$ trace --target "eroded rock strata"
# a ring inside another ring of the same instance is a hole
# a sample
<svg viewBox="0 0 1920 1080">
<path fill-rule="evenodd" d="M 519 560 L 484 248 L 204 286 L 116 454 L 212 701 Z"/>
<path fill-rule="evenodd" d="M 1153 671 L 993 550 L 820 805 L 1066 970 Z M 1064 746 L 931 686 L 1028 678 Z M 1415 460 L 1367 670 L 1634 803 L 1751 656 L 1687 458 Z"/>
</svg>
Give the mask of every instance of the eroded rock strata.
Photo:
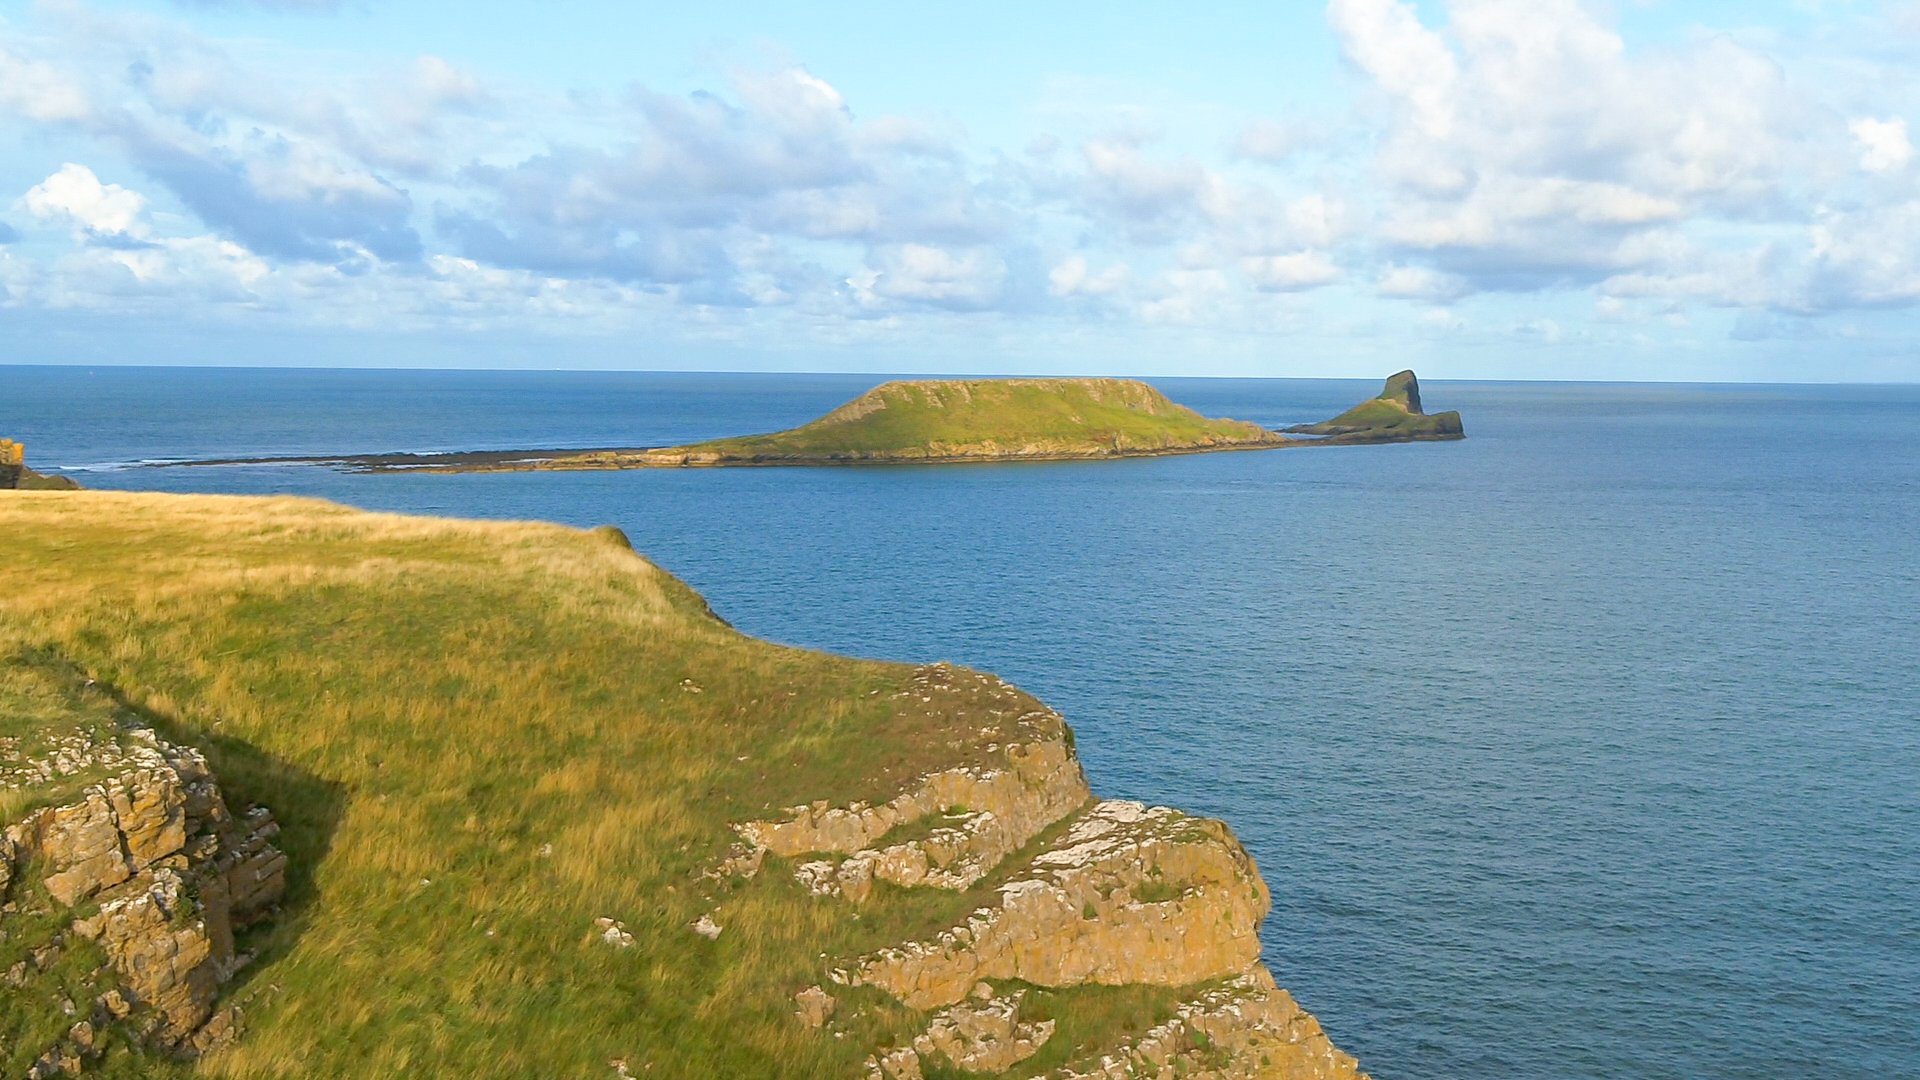
<svg viewBox="0 0 1920 1080">
<path fill-rule="evenodd" d="M 924 1030 L 903 1045 L 878 1048 L 866 1063 L 869 1080 L 916 1080 L 930 1068 L 993 1076 L 1017 1068 L 1047 1045 L 1055 1026 L 1022 1015 L 1023 986 L 1144 985 L 1177 988 L 1183 1001 L 1172 1015 L 1146 1032 L 1079 1055 L 1042 1075 L 1063 1080 L 1098 1077 L 1269 1078 L 1273 1080 L 1358 1080 L 1356 1060 L 1338 1050 L 1261 964 L 1258 929 L 1271 901 L 1258 869 L 1225 824 L 1162 807 L 1091 797 L 1063 721 L 1049 710 L 1021 716 L 1015 740 L 992 746 L 989 762 L 927 773 L 884 803 L 792 806 L 780 819 L 740 823 L 742 842 L 720 872 L 756 874 L 772 854 L 809 890 L 851 905 L 867 902 L 877 880 L 903 888 L 989 889 L 988 900 L 946 930 L 861 956 L 830 958 L 822 982 L 797 994 L 799 1023 L 820 1029 L 837 1013 L 836 988 L 875 987 L 924 1015 Z M 928 676 L 951 686 L 955 670 L 936 665 Z"/>
<path fill-rule="evenodd" d="M 57 804 L 34 809 L 0 829 L 0 944 L 13 959 L 0 975 L 13 1007 L 8 1014 L 27 1031 L 44 1029 L 49 1018 L 64 1032 L 44 1046 L 0 1046 L 0 1058 L 31 1058 L 31 1077 L 77 1072 L 116 1039 L 191 1058 L 237 1035 L 243 1019 L 237 1007 L 219 1008 L 220 989 L 249 958 L 236 948 L 234 932 L 267 917 L 283 895 L 286 859 L 273 845 L 278 826 L 264 809 L 232 815 L 202 755 L 138 728 L 105 742 L 79 736 L 40 759 L 5 762 L 6 788 L 23 797 L 70 777 L 105 773 L 103 778 Z"/>
</svg>

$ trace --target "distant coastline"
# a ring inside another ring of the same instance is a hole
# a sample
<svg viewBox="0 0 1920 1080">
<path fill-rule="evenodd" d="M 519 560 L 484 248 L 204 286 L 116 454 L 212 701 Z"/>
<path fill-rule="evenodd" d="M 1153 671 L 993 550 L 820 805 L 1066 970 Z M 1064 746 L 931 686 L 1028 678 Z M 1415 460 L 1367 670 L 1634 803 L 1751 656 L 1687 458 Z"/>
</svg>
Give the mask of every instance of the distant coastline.
<svg viewBox="0 0 1920 1080">
<path fill-rule="evenodd" d="M 403 472 L 470 473 L 736 467 L 933 465 L 1080 461 L 1171 456 L 1227 451 L 1454 440 L 1465 437 L 1458 413 L 1423 414 L 1415 374 L 1406 370 L 1389 378 L 1383 393 L 1328 421 L 1274 431 L 1246 421 L 1210 419 L 1172 401 L 1143 382 L 1115 379 L 914 380 L 884 383 L 807 425 L 766 435 L 731 437 L 671 447 L 611 447 L 210 458 L 168 465 L 317 465 L 361 473 Z"/>
</svg>

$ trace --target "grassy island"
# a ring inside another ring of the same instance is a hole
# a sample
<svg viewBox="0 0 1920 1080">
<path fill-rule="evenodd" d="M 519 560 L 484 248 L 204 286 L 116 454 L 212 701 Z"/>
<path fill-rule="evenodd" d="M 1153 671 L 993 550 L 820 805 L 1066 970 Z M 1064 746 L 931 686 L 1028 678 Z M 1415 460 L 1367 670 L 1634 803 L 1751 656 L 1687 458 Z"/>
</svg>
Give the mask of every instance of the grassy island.
<svg viewBox="0 0 1920 1080">
<path fill-rule="evenodd" d="M 1209 418 L 1175 402 L 1143 381 L 1107 378 L 1044 378 L 894 381 L 882 384 L 807 424 L 777 433 L 727 437 L 663 448 L 481 450 L 427 454 L 404 452 L 265 458 L 223 458 L 181 463 L 189 465 L 306 464 L 333 466 L 360 472 L 485 472 L 751 466 L 841 466 L 1091 460 L 1279 448 L 1456 439 L 1463 436 L 1458 413 L 1423 414 L 1415 375 L 1410 370 L 1389 378 L 1385 393 L 1331 420 L 1275 432 L 1248 421 Z"/>
<path fill-rule="evenodd" d="M 1049 378 L 1043 379 L 894 381 L 881 385 L 808 424 L 779 433 L 727 438 L 636 453 L 595 453 L 551 459 L 545 468 L 918 463 L 1127 457 L 1276 446 L 1286 439 L 1251 422 L 1206 418 L 1140 381 L 1108 378 Z"/>
<path fill-rule="evenodd" d="M 1389 377 L 1381 395 L 1364 402 L 1329 420 L 1286 428 L 1287 433 L 1320 436 L 1342 443 L 1415 441 L 1456 439 L 1464 437 L 1463 426 L 1457 410 L 1427 415 L 1423 410 L 1417 377 L 1412 370 L 1406 370 Z"/>
<path fill-rule="evenodd" d="M 1256 932 L 1268 892 L 1223 824 L 1091 795 L 1060 716 L 995 677 L 954 667 L 862 661 L 773 645 L 733 631 L 692 590 L 630 550 L 619 530 L 401 517 L 292 498 L 0 492 L 0 975 L 0 1070 L 10 1075 L 293 1077 L 1086 1077 L 1107 1058 L 1180 1075 L 1352 1080 L 1357 1071 L 1260 966 Z M 938 391 L 897 392 L 890 409 Z M 1210 423 L 1170 414 L 1197 437 Z"/>
</svg>

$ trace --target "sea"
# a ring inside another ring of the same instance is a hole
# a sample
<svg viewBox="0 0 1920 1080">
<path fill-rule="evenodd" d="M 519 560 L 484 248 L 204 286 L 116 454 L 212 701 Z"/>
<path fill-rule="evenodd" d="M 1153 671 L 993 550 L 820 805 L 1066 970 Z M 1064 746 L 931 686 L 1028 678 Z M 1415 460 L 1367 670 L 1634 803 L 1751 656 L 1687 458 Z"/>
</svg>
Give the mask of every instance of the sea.
<svg viewBox="0 0 1920 1080">
<path fill-rule="evenodd" d="M 1462 411 L 1466 441 L 1045 464 L 437 475 L 359 475 L 306 465 L 166 467 L 199 457 L 670 444 L 799 424 L 881 381 L 876 375 L 814 375 L 0 367 L 0 433 L 26 442 L 30 463 L 102 489 L 307 494 L 385 511 L 616 525 L 744 632 L 795 645 L 900 661 L 946 660 L 998 673 L 1040 696 L 1070 719 L 1094 790 L 1225 818 L 1258 861 L 1275 897 L 1262 940 L 1273 972 L 1377 1080 L 1920 1077 L 1920 387 L 1427 381 L 1427 408 Z M 1150 379 L 1198 411 L 1276 426 L 1324 418 L 1378 391 L 1375 381 Z"/>
</svg>

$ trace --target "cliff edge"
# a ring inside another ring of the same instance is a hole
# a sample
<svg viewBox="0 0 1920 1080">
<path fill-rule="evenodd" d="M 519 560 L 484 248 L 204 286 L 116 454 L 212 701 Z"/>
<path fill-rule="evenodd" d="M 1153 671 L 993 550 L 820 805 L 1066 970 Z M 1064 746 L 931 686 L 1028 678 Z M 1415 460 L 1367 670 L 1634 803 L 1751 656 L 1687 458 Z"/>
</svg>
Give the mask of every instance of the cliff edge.
<svg viewBox="0 0 1920 1080">
<path fill-rule="evenodd" d="M 0 997 L 0 1054 L 23 1069 L 120 1069 L 133 1059 L 141 1076 L 387 1076 L 1005 1078 L 1179 1077 L 1353 1080 L 1360 1072 L 1262 966 L 1258 929 L 1270 902 L 1261 874 L 1225 823 L 1090 793 L 1063 718 L 1013 685 L 957 666 L 876 663 L 776 646 L 734 632 L 689 588 L 632 552 L 617 531 L 378 515 L 309 500 L 89 493 L 0 500 L 0 638 L 33 645 L 0 653 L 0 687 L 51 664 L 118 709 L 79 736 L 57 694 L 0 696 L 0 727 L 16 765 L 0 798 L 8 841 L 4 948 L 38 995 Z M 265 811 L 227 814 L 220 789 L 259 801 Z M 204 1067 L 182 1057 L 226 1043 Z M 244 988 L 224 984 L 252 954 Z"/>
</svg>

